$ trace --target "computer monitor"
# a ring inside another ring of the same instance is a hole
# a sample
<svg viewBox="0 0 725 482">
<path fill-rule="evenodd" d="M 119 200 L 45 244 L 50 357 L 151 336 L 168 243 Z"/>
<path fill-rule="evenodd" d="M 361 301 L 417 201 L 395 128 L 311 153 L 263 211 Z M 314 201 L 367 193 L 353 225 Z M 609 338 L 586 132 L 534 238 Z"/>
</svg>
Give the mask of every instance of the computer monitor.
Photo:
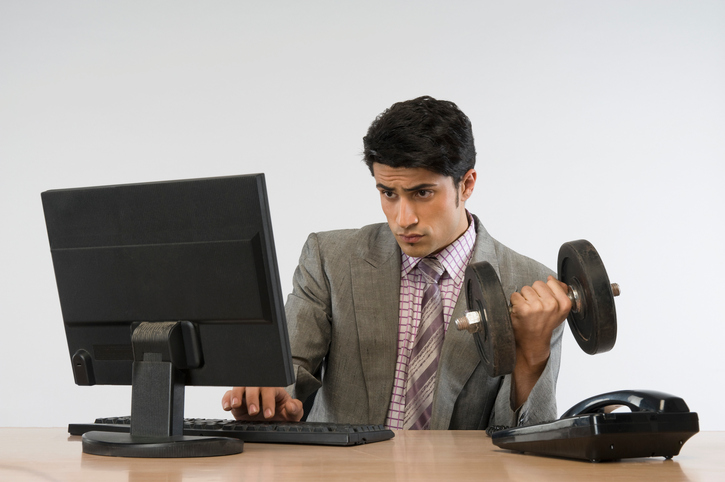
<svg viewBox="0 0 725 482">
<path fill-rule="evenodd" d="M 132 385 L 131 434 L 86 433 L 83 440 L 83 452 L 107 455 L 154 457 L 216 455 L 241 452 L 241 442 L 229 439 L 183 437 L 184 385 L 223 386 L 287 386 L 294 379 L 264 174 L 235 176 L 45 191 L 41 194 L 57 286 L 75 382 L 80 385 L 108 384 Z"/>
</svg>

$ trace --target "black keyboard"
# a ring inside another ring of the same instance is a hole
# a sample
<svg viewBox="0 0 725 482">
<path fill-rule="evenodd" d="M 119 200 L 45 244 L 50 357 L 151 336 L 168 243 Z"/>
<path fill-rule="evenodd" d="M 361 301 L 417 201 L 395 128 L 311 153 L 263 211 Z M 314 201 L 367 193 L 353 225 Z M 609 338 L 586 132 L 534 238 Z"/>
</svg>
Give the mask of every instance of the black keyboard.
<svg viewBox="0 0 725 482">
<path fill-rule="evenodd" d="M 197 436 L 218 436 L 235 438 L 252 443 L 278 443 L 346 446 L 370 443 L 392 439 L 395 433 L 381 425 L 364 425 L 314 422 L 268 422 L 223 420 L 217 419 L 200 419 L 186 418 L 184 422 L 184 435 Z M 68 431 L 71 435 L 81 435 L 89 431 L 130 432 L 130 416 L 120 417 L 100 418 L 91 424 L 69 424 Z"/>
</svg>

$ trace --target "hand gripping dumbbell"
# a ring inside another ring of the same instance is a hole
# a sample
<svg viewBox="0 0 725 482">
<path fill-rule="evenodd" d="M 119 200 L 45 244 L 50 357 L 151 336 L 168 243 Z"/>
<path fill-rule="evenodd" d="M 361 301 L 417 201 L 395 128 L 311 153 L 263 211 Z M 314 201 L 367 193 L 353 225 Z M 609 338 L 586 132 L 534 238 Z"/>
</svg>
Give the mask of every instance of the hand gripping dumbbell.
<svg viewBox="0 0 725 482">
<path fill-rule="evenodd" d="M 580 347 L 588 354 L 602 353 L 610 350 L 615 344 L 617 327 L 614 297 L 620 294 L 619 285 L 610 283 L 602 261 L 592 244 L 585 240 L 578 240 L 562 244 L 558 256 L 558 279 L 568 286 L 568 295 L 573 305 L 567 318 L 571 330 Z M 513 372 L 516 359 L 515 340 L 510 316 L 511 309 L 500 281 L 493 267 L 486 261 L 471 264 L 467 267 L 463 286 L 467 299 L 467 313 L 455 321 L 457 328 L 471 332 L 486 370 L 493 378 Z"/>
</svg>

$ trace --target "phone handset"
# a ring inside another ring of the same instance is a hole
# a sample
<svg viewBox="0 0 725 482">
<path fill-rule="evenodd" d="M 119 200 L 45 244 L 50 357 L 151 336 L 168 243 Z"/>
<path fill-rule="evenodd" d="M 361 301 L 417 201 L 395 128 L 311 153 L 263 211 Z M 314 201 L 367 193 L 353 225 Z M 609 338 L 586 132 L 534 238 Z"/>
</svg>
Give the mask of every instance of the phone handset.
<svg viewBox="0 0 725 482">
<path fill-rule="evenodd" d="M 670 394 L 657 391 L 647 390 L 621 390 L 606 393 L 589 398 L 578 403 L 564 413 L 561 418 L 565 418 L 585 414 L 602 413 L 605 407 L 615 405 L 624 405 L 630 408 L 634 412 L 641 411 L 660 412 L 689 412 L 689 408 L 683 399 Z"/>
</svg>

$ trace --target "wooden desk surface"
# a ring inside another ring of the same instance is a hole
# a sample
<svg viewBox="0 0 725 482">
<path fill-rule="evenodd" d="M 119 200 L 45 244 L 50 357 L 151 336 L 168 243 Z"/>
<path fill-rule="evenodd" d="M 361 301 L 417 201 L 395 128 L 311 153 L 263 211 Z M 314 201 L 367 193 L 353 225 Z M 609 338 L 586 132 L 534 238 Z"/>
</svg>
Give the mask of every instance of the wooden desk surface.
<svg viewBox="0 0 725 482">
<path fill-rule="evenodd" d="M 628 459 L 624 461 L 594 464 L 586 462 L 517 454 L 497 448 L 483 432 L 434 431 L 430 432 L 398 431 L 394 440 L 353 447 L 328 447 L 257 444 L 246 443 L 244 453 L 232 456 L 186 459 L 135 459 L 95 456 L 82 453 L 80 438 L 69 436 L 63 428 L 0 428 L 0 481 L 123 481 L 136 482 L 161 480 L 170 482 L 193 481 L 258 481 L 279 480 L 302 481 L 336 480 L 405 481 L 531 480 L 563 482 L 569 480 L 619 480 L 696 481 L 725 480 L 725 432 L 705 432 L 697 434 L 685 444 L 680 455 L 669 461 L 659 458 Z"/>
</svg>

